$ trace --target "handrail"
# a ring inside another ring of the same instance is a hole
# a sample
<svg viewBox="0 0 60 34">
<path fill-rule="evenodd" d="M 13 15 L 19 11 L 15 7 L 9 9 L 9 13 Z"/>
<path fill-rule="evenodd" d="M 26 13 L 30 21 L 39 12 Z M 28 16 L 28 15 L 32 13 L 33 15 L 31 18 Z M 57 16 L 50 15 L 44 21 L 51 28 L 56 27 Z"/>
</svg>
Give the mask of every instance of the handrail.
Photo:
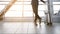
<svg viewBox="0 0 60 34">
<path fill-rule="evenodd" d="M 3 16 L 9 9 L 17 0 L 11 0 L 11 2 L 1 11 L 0 16 Z"/>
</svg>

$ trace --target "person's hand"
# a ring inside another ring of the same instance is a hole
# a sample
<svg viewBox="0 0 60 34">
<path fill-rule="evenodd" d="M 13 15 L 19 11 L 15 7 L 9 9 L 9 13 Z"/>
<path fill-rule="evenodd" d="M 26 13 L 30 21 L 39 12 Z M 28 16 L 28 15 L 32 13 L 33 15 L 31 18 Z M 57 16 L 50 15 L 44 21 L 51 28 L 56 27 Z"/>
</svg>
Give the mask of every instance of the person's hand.
<svg viewBox="0 0 60 34">
<path fill-rule="evenodd" d="M 41 1 L 45 4 L 47 2 L 43 1 Z"/>
<path fill-rule="evenodd" d="M 45 5 L 46 2 L 42 0 L 39 1 L 42 1 Z"/>
</svg>

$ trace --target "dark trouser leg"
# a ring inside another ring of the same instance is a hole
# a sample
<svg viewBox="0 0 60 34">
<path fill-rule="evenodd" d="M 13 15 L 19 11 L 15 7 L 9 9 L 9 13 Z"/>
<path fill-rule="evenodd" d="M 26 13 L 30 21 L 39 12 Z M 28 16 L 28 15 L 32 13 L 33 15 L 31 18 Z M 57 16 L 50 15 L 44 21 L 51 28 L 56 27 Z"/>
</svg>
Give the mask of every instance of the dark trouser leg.
<svg viewBox="0 0 60 34">
<path fill-rule="evenodd" d="M 42 21 L 41 16 L 40 18 L 38 14 L 37 17 L 39 20 L 39 24 L 41 24 L 41 19 Z"/>
<path fill-rule="evenodd" d="M 38 18 L 41 23 L 41 19 L 38 14 L 38 5 L 36 4 L 35 6 L 33 3 L 32 8 L 33 8 L 33 12 L 35 15 L 35 20 L 34 21 L 36 25 L 37 20 Z"/>
<path fill-rule="evenodd" d="M 38 6 L 34 4 L 32 4 L 33 13 L 35 14 L 34 23 L 37 24 L 37 10 Z"/>
</svg>

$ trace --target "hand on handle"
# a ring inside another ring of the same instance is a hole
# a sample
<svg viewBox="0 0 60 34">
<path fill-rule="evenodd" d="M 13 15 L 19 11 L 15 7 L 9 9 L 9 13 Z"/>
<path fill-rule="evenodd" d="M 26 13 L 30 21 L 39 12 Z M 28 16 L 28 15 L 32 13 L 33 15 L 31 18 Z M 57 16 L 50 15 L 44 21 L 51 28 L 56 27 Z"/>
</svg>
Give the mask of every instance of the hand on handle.
<svg viewBox="0 0 60 34">
<path fill-rule="evenodd" d="M 46 2 L 42 0 L 39 1 L 42 1 L 45 5 Z"/>
</svg>

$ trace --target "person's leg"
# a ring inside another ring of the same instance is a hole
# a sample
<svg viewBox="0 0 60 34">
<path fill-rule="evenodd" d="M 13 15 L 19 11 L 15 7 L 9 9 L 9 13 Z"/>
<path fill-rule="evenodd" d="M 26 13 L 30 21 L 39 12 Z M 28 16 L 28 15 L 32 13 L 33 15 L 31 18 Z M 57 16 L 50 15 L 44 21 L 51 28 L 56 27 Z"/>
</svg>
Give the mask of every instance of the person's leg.
<svg viewBox="0 0 60 34">
<path fill-rule="evenodd" d="M 32 6 L 33 10 L 34 15 L 35 13 L 35 17 L 34 21 L 36 25 L 37 23 L 37 19 L 39 19 L 39 25 L 41 22 L 41 17 L 39 17 L 38 12 L 38 5 L 36 4 L 35 6 L 34 3 Z"/>
<path fill-rule="evenodd" d="M 41 19 L 42 21 L 41 16 L 40 18 L 38 14 L 37 17 L 39 20 L 39 24 L 41 24 Z"/>
<path fill-rule="evenodd" d="M 36 19 L 35 20 L 39 19 L 37 20 L 39 20 L 39 24 L 41 24 L 41 16 L 40 18 L 38 14 L 37 13 L 35 17 Z"/>
<path fill-rule="evenodd" d="M 39 25 L 41 22 L 41 17 L 39 17 L 38 12 L 38 4 L 37 6 L 37 15 L 36 13 L 37 17 L 38 21 L 39 19 Z"/>
<path fill-rule="evenodd" d="M 32 3 L 33 12 L 35 15 L 35 19 L 34 20 L 36 26 L 37 24 L 37 5 L 33 4 Z"/>
</svg>

